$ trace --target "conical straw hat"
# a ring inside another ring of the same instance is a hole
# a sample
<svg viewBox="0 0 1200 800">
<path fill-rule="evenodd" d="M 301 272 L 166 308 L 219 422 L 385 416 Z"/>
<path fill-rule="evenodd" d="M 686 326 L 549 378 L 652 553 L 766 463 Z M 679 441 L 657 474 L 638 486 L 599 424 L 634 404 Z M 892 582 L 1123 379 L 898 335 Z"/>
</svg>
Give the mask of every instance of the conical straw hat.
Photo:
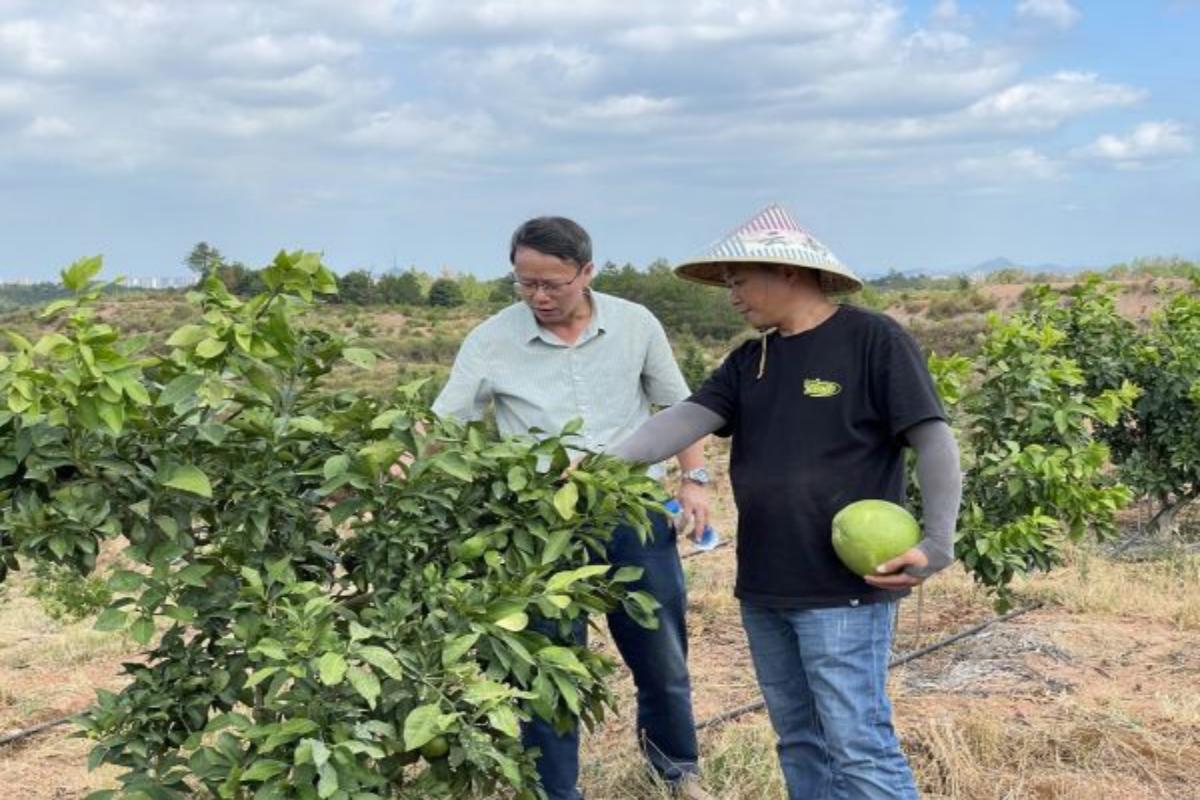
<svg viewBox="0 0 1200 800">
<path fill-rule="evenodd" d="M 854 292 L 862 288 L 863 282 L 823 244 L 797 224 L 788 212 L 772 203 L 732 233 L 710 247 L 700 255 L 676 265 L 675 272 L 682 278 L 709 285 L 724 286 L 726 270 L 739 264 L 779 264 L 787 266 L 811 268 L 819 271 L 822 289 L 828 293 Z"/>
</svg>

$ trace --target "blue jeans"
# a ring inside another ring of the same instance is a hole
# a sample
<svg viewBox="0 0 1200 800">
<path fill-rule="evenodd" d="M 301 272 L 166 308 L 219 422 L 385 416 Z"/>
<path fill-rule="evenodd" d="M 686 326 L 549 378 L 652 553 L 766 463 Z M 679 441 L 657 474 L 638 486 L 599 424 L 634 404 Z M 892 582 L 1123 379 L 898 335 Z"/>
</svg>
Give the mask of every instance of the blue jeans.
<svg viewBox="0 0 1200 800">
<path fill-rule="evenodd" d="M 644 629 L 620 609 L 607 615 L 610 633 L 634 680 L 637 690 L 637 731 L 639 743 L 651 767 L 668 783 L 698 771 L 698 748 L 691 703 L 690 682 L 687 669 L 686 589 L 674 531 L 664 515 L 652 515 L 653 535 L 643 546 L 632 527 L 624 526 L 617 528 L 608 546 L 607 561 L 617 567 L 630 565 L 643 567 L 643 576 L 629 588 L 649 592 L 661 605 L 657 630 Z M 523 741 L 526 748 L 539 747 L 538 771 L 549 800 L 581 800 L 577 787 L 579 738 L 578 727 L 561 736 L 538 717 L 524 727 Z M 576 640 L 586 641 L 586 626 L 579 625 Z"/>
<path fill-rule="evenodd" d="M 917 796 L 913 775 L 895 737 L 886 686 L 894 603 L 812 609 L 776 609 L 742 603 L 741 613 L 756 673 L 777 739 L 777 750 L 790 800 L 914 800 Z"/>
</svg>

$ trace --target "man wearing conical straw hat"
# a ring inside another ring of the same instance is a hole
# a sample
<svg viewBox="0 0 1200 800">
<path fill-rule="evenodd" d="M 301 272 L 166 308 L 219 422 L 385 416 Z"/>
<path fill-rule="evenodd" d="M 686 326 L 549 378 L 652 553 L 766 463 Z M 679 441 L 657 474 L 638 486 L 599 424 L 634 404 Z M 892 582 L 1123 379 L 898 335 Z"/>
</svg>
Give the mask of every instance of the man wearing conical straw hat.
<svg viewBox="0 0 1200 800">
<path fill-rule="evenodd" d="M 953 560 L 952 540 L 961 492 L 958 452 L 922 355 L 910 336 L 888 316 L 831 300 L 833 294 L 861 289 L 861 280 L 780 207 L 771 205 L 697 258 L 679 264 L 676 274 L 687 280 L 728 288 L 732 304 L 762 335 L 736 348 L 693 396 L 655 416 L 609 452 L 633 462 L 653 463 L 711 432 L 732 437 L 730 472 L 738 513 L 736 592 L 757 676 L 778 741 L 777 748 L 790 800 L 916 798 L 913 776 L 894 734 L 886 685 L 894 604 L 912 588 Z M 869 498 L 905 504 L 904 448 L 914 447 L 923 508 L 923 541 L 863 578 L 840 563 L 831 543 L 831 518 L 848 503 Z"/>
</svg>

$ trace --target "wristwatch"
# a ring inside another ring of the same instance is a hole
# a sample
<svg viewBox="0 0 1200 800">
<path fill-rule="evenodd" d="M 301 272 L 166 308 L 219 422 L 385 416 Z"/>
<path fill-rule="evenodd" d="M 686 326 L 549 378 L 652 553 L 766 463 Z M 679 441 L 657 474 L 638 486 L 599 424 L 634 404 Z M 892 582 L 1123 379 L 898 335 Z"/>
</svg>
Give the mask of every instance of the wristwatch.
<svg viewBox="0 0 1200 800">
<path fill-rule="evenodd" d="M 686 470 L 681 473 L 682 480 L 702 486 L 707 486 L 711 481 L 710 475 L 706 468 L 702 467 Z"/>
</svg>

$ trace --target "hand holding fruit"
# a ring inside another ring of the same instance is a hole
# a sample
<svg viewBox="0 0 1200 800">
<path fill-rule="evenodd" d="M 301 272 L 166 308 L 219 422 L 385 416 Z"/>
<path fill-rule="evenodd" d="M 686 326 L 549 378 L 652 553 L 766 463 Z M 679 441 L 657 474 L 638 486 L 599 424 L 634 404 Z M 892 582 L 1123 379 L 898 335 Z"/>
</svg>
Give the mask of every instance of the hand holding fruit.
<svg viewBox="0 0 1200 800">
<path fill-rule="evenodd" d="M 924 578 L 913 576 L 904 571 L 908 566 L 922 568 L 928 565 L 928 557 L 919 548 L 915 547 L 879 565 L 876 569 L 877 574 L 864 576 L 865 581 L 875 587 L 894 590 L 914 587 L 922 583 Z"/>
</svg>

